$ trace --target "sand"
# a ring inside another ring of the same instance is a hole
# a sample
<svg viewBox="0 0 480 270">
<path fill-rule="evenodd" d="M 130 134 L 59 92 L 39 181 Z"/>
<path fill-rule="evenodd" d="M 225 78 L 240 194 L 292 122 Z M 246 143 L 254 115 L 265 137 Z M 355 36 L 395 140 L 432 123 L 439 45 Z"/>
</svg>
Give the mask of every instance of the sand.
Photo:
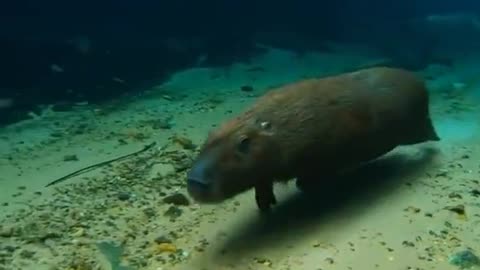
<svg viewBox="0 0 480 270">
<path fill-rule="evenodd" d="M 480 255 L 480 123 L 479 112 L 480 82 L 472 71 L 478 55 L 458 60 L 453 67 L 431 66 L 420 74 L 427 77 L 432 96 L 432 117 L 442 141 L 400 148 L 345 179 L 342 185 L 317 191 L 312 195 L 301 194 L 292 184 L 274 187 L 280 203 L 268 217 L 262 216 L 257 211 L 252 192 L 247 192 L 219 205 L 198 205 L 186 195 L 184 175 L 196 153 L 194 145 L 200 145 L 212 127 L 240 111 L 271 87 L 302 78 L 335 73 L 385 61 L 370 51 L 340 47 L 337 53 L 307 55 L 300 58 L 288 52 L 275 50 L 248 65 L 238 64 L 222 69 L 192 69 L 176 74 L 169 82 L 151 89 L 141 96 L 123 98 L 101 107 L 81 103 L 70 112 L 55 112 L 46 108 L 43 114 L 26 121 L 3 128 L 0 133 L 0 269 L 143 269 L 150 270 L 293 269 L 297 270 L 342 269 L 368 270 L 375 269 L 458 269 L 447 261 L 450 255 L 468 248 Z M 153 142 L 157 143 L 153 148 L 132 157 L 90 171 L 50 187 L 44 187 L 51 181 L 87 166 L 137 151 Z M 108 255 L 100 251 L 98 243 L 106 241 L 120 245 L 107 244 Z M 243 85 L 253 85 L 253 92 L 240 91 Z M 130 268 L 122 268 L 121 263 L 128 263 Z"/>
</svg>

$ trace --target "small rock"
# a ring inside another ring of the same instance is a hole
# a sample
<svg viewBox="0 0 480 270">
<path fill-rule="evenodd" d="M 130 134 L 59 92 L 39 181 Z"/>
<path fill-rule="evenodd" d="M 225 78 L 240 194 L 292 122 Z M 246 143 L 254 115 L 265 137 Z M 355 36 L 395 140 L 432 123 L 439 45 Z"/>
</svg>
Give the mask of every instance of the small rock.
<svg viewBox="0 0 480 270">
<path fill-rule="evenodd" d="M 32 259 L 34 256 L 36 252 L 28 250 L 23 250 L 20 252 L 20 256 L 25 259 Z"/>
<path fill-rule="evenodd" d="M 121 138 L 119 140 L 118 138 L 118 143 L 121 145 L 126 145 L 129 143 L 127 141 Z"/>
<path fill-rule="evenodd" d="M 186 206 L 190 205 L 190 201 L 189 200 L 184 194 L 180 193 L 176 193 L 163 198 L 163 202 L 170 204 L 173 204 L 179 206 Z"/>
<path fill-rule="evenodd" d="M 12 253 L 18 248 L 14 246 L 6 245 L 8 246 L 3 247 L 3 250 L 8 251 L 6 252 Z"/>
<path fill-rule="evenodd" d="M 172 242 L 168 237 L 164 236 L 160 236 L 156 238 L 155 237 L 154 242 L 158 244 L 165 243 L 172 243 Z"/>
<path fill-rule="evenodd" d="M 408 207 L 404 209 L 404 211 L 409 212 L 415 213 L 419 213 L 421 210 L 422 209 L 412 206 L 408 206 Z"/>
<path fill-rule="evenodd" d="M 131 198 L 131 194 L 127 192 L 121 192 L 117 194 L 117 198 L 122 201 L 125 201 L 130 199 Z"/>
<path fill-rule="evenodd" d="M 88 132 L 88 125 L 84 123 L 82 123 L 77 126 L 73 127 L 73 129 L 71 131 L 72 134 L 79 135 L 86 134 L 84 133 Z"/>
<path fill-rule="evenodd" d="M 168 117 L 164 119 L 159 119 L 154 121 L 153 120 L 151 124 L 153 129 L 171 129 L 172 127 L 172 118 L 170 117 Z"/>
<path fill-rule="evenodd" d="M 170 217 L 170 218 L 174 219 L 180 217 L 182 214 L 183 213 L 181 209 L 177 207 L 173 206 L 172 206 L 168 208 L 166 212 L 165 210 L 164 216 Z"/>
<path fill-rule="evenodd" d="M 255 259 L 256 263 L 264 265 L 268 267 L 270 267 L 272 264 L 271 260 L 270 260 L 266 258 L 255 258 L 254 261 Z"/>
<path fill-rule="evenodd" d="M 441 171 L 435 174 L 435 177 L 447 177 L 448 175 L 448 171 L 444 170 Z"/>
<path fill-rule="evenodd" d="M 334 262 L 333 258 L 329 258 L 331 257 L 327 258 L 326 257 L 325 261 L 330 264 L 333 264 Z"/>
<path fill-rule="evenodd" d="M 175 173 L 175 169 L 174 165 L 170 164 L 163 163 L 159 163 L 153 165 L 150 172 L 150 177 L 155 177 L 159 176 L 162 177 L 166 177 Z"/>
<path fill-rule="evenodd" d="M 175 172 L 182 172 L 189 169 L 190 168 L 192 163 L 191 160 L 184 159 L 179 161 L 172 165 L 174 166 Z"/>
<path fill-rule="evenodd" d="M 443 209 L 445 209 L 458 214 L 459 215 L 465 215 L 465 209 L 464 205 L 457 205 L 455 206 L 448 206 Z"/>
<path fill-rule="evenodd" d="M 149 207 L 147 209 L 146 207 L 143 211 L 146 216 L 150 218 L 155 216 L 156 215 L 156 211 L 153 208 Z"/>
<path fill-rule="evenodd" d="M 452 199 L 462 199 L 462 196 L 459 194 L 455 192 L 453 192 L 449 194 L 448 197 Z"/>
<path fill-rule="evenodd" d="M 63 133 L 58 131 L 54 131 L 56 132 L 53 132 L 49 135 L 54 138 L 59 138 L 63 137 Z"/>
<path fill-rule="evenodd" d="M 412 242 L 410 241 L 406 241 L 406 240 L 402 242 L 402 245 L 406 247 L 413 247 L 416 245 Z"/>
<path fill-rule="evenodd" d="M 171 138 L 173 142 L 178 144 L 184 148 L 184 149 L 189 150 L 194 150 L 197 146 L 189 139 L 185 137 L 177 135 L 176 135 Z"/>
<path fill-rule="evenodd" d="M 158 244 L 157 248 L 156 246 L 156 250 L 158 253 L 162 253 L 166 252 L 169 253 L 173 253 L 177 251 L 177 247 L 171 243 L 160 243 L 162 244 Z"/>
<path fill-rule="evenodd" d="M 74 154 L 70 154 L 72 155 L 65 155 L 63 159 L 63 161 L 67 161 L 65 162 L 72 161 L 77 161 L 79 160 L 77 156 Z"/>
<path fill-rule="evenodd" d="M 80 227 L 81 228 L 76 228 L 76 230 L 72 233 L 72 237 L 77 238 L 85 236 L 86 232 L 85 233 L 85 229 Z"/>
<path fill-rule="evenodd" d="M 169 101 L 172 101 L 173 99 L 171 96 L 167 95 L 162 95 L 162 98 Z"/>
<path fill-rule="evenodd" d="M 470 194 L 476 197 L 479 197 L 480 195 L 480 191 L 476 189 L 473 190 L 472 191 L 471 189 Z"/>
<path fill-rule="evenodd" d="M 14 228 L 12 227 L 0 227 L 0 237 L 6 237 L 4 238 L 12 237 L 14 233 Z"/>
<path fill-rule="evenodd" d="M 251 86 L 249 85 L 243 85 L 245 86 L 241 86 L 241 91 L 246 92 L 251 92 L 255 89 Z"/>
</svg>

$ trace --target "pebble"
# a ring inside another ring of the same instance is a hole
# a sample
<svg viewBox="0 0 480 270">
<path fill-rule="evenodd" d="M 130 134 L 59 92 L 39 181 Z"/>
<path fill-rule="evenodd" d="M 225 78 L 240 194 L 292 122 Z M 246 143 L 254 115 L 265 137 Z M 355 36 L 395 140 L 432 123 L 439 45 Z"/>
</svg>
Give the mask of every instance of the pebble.
<svg viewBox="0 0 480 270">
<path fill-rule="evenodd" d="M 153 208 L 149 207 L 147 209 L 146 207 L 143 211 L 146 216 L 150 218 L 155 216 L 156 215 L 156 211 Z"/>
<path fill-rule="evenodd" d="M 155 129 L 171 129 L 172 127 L 172 123 L 171 123 L 169 118 L 165 119 L 159 119 L 152 123 L 152 128 Z"/>
<path fill-rule="evenodd" d="M 327 258 L 326 257 L 325 262 L 326 262 L 330 264 L 333 264 L 334 262 L 333 258 L 329 258 L 331 257 Z"/>
<path fill-rule="evenodd" d="M 125 201 L 130 199 L 131 198 L 131 194 L 127 192 L 120 192 L 117 194 L 117 198 L 122 201 Z"/>
<path fill-rule="evenodd" d="M 476 197 L 479 197 L 480 195 L 480 191 L 476 189 L 473 190 L 472 191 L 471 189 L 470 194 Z"/>
<path fill-rule="evenodd" d="M 174 219 L 180 217 L 182 214 L 183 213 L 181 209 L 177 207 L 173 206 L 171 206 L 165 211 L 164 216 L 166 216 Z"/>
<path fill-rule="evenodd" d="M 23 250 L 20 252 L 20 256 L 25 259 L 29 259 L 33 258 L 36 253 L 36 252 L 28 250 Z"/>
<path fill-rule="evenodd" d="M 5 246 L 4 245 L 3 250 L 4 250 L 10 253 L 13 253 L 17 248 L 17 247 L 9 245 Z"/>
<path fill-rule="evenodd" d="M 70 154 L 72 155 L 65 155 L 63 159 L 63 161 L 67 161 L 65 162 L 72 161 L 77 161 L 79 160 L 77 156 L 74 154 Z"/>
<path fill-rule="evenodd" d="M 6 237 L 4 238 L 12 237 L 14 232 L 14 228 L 12 227 L 1 227 L 0 230 L 0 237 Z"/>
<path fill-rule="evenodd" d="M 170 195 L 169 195 L 163 199 L 163 203 L 164 202 L 168 204 L 173 204 L 179 206 L 186 206 L 190 205 L 190 202 L 188 198 L 182 193 L 175 193 Z"/>
<path fill-rule="evenodd" d="M 240 90 L 244 92 L 251 92 L 255 89 L 251 86 L 249 85 L 243 85 L 245 86 L 241 86 Z"/>
<path fill-rule="evenodd" d="M 157 245 L 156 250 L 158 253 L 169 252 L 167 253 L 172 253 L 177 251 L 177 247 L 171 243 L 162 243 Z"/>
<path fill-rule="evenodd" d="M 456 205 L 454 206 L 449 206 L 445 207 L 445 209 L 455 213 L 459 215 L 465 215 L 465 209 L 464 205 Z"/>
<path fill-rule="evenodd" d="M 172 242 L 168 237 L 164 236 L 160 236 L 156 238 L 155 237 L 154 242 L 158 244 L 165 243 L 172 243 Z"/>
</svg>

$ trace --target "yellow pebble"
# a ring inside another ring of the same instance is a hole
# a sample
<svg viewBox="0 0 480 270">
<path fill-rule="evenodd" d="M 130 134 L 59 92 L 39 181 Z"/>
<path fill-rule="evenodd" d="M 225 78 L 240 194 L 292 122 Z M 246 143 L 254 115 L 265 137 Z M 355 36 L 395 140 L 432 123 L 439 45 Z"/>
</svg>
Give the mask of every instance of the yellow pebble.
<svg viewBox="0 0 480 270">
<path fill-rule="evenodd" d="M 161 243 L 156 246 L 156 251 L 160 253 L 167 252 L 172 253 L 177 251 L 177 250 L 176 246 L 170 243 Z"/>
<path fill-rule="evenodd" d="M 85 231 L 84 228 L 77 228 L 72 234 L 73 237 L 81 237 L 85 235 Z"/>
</svg>

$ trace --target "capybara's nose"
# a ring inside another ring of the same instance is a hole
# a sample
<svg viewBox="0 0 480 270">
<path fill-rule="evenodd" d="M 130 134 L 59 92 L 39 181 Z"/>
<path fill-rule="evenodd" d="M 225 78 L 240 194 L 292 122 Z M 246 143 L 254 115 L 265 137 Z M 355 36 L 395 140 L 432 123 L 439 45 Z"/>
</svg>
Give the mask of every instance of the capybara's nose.
<svg viewBox="0 0 480 270">
<path fill-rule="evenodd" d="M 209 163 L 207 159 L 201 159 L 194 163 L 194 164 L 190 171 L 188 172 L 187 177 L 187 184 L 195 187 L 198 188 L 208 189 L 209 188 L 211 184 L 211 180 L 208 172 L 209 170 Z"/>
<path fill-rule="evenodd" d="M 204 179 L 188 176 L 187 180 L 187 184 L 190 186 L 196 186 L 198 188 L 204 189 L 208 189 L 210 185 Z"/>
</svg>

